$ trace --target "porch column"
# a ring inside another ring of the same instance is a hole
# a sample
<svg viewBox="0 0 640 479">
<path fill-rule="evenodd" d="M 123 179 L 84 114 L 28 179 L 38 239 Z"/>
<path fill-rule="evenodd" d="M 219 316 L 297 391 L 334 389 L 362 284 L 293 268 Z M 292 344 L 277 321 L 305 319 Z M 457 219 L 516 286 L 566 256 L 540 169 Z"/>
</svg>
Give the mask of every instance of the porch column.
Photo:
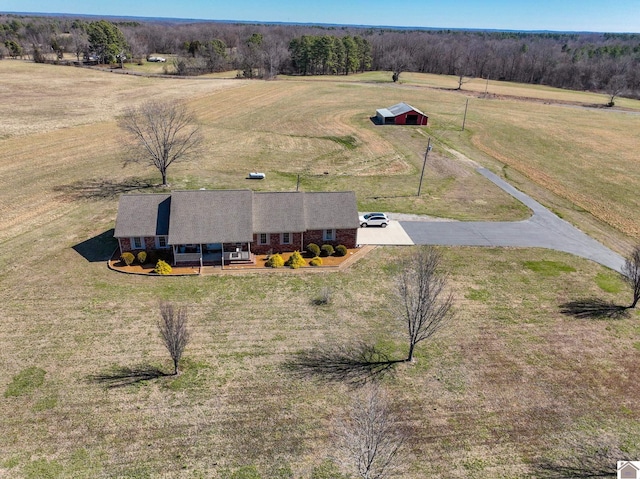
<svg viewBox="0 0 640 479">
<path fill-rule="evenodd" d="M 221 269 L 224 269 L 224 243 L 221 243 L 221 247 L 222 251 L 221 256 Z"/>
</svg>

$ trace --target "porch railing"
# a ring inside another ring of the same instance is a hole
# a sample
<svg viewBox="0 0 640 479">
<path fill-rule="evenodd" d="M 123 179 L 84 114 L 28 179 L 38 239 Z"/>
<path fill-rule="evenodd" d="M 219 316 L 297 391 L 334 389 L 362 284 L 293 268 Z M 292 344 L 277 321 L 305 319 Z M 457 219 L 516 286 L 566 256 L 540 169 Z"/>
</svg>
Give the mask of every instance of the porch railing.
<svg viewBox="0 0 640 479">
<path fill-rule="evenodd" d="M 176 263 L 185 262 L 200 262 L 201 258 L 201 253 L 175 253 L 174 255 L 174 259 Z"/>
</svg>

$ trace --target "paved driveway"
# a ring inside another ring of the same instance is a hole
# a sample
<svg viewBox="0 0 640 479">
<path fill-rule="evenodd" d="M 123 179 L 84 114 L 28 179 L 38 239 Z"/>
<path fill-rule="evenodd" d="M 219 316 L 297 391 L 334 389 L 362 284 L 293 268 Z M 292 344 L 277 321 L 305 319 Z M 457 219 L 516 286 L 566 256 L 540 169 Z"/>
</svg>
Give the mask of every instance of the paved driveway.
<svg viewBox="0 0 640 479">
<path fill-rule="evenodd" d="M 401 228 L 414 244 L 486 246 L 541 247 L 570 253 L 596 262 L 620 272 L 624 263 L 624 258 L 606 247 L 551 212 L 539 203 L 515 188 L 485 168 L 478 168 L 477 171 L 495 184 L 530 208 L 534 214 L 529 219 L 518 222 L 480 222 L 432 221 L 428 218 L 414 218 L 399 221 Z M 412 244 L 410 243 L 370 243 L 363 241 L 362 244 Z"/>
<path fill-rule="evenodd" d="M 414 245 L 413 241 L 405 231 L 401 225 L 400 222 L 392 220 L 386 228 L 378 227 L 371 227 L 359 228 L 357 236 L 357 243 L 363 245 Z"/>
</svg>

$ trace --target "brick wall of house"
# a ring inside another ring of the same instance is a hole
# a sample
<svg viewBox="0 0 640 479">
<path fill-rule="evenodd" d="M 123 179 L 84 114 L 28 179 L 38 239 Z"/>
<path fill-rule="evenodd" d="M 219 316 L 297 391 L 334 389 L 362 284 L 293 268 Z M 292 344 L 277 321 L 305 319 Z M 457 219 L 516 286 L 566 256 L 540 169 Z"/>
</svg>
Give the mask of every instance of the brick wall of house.
<svg viewBox="0 0 640 479">
<path fill-rule="evenodd" d="M 291 244 L 281 244 L 281 235 L 277 233 L 269 235 L 269 243 L 262 245 L 258 244 L 258 234 L 253 234 L 253 241 L 251 245 L 251 251 L 256 254 L 262 254 L 284 252 L 301 251 L 305 245 L 301 245 L 302 239 L 302 233 L 291 233 Z"/>
<path fill-rule="evenodd" d="M 341 244 L 348 248 L 355 248 L 357 244 L 357 229 L 346 229 L 342 230 L 336 230 L 336 243 L 334 246 Z"/>
<path fill-rule="evenodd" d="M 348 248 L 355 248 L 357 243 L 357 229 L 340 229 L 336 231 L 336 239 L 332 241 L 325 241 L 323 238 L 323 230 L 311 230 L 306 232 L 304 238 L 305 247 L 310 243 L 314 243 L 321 247 L 324 244 L 330 244 L 335 247 L 341 244 Z"/>
<path fill-rule="evenodd" d="M 120 249 L 121 253 L 126 252 L 133 252 L 131 239 L 129 236 L 124 238 L 119 238 Z M 144 249 L 148 251 L 156 249 L 156 237 L 144 237 L 143 239 L 145 248 Z M 137 252 L 142 250 L 134 250 Z"/>
<path fill-rule="evenodd" d="M 258 244 L 258 235 L 254 233 L 251 245 L 251 252 L 257 254 L 261 254 L 298 251 L 303 251 L 309 243 L 314 243 L 321 247 L 324 244 L 330 244 L 334 247 L 341 244 L 348 248 L 355 248 L 357 243 L 357 229 L 346 229 L 342 230 L 336 230 L 336 240 L 332 241 L 323 241 L 323 230 L 313 230 L 302 233 L 291 233 L 292 241 L 289 245 L 281 244 L 280 234 L 269 234 L 269 244 L 261 245 Z M 132 250 L 131 238 L 126 237 L 124 238 L 119 238 L 120 249 L 121 253 L 129 251 L 136 253 L 141 250 Z M 148 251 L 156 249 L 156 237 L 144 237 L 145 249 Z M 223 246 L 225 251 L 235 251 L 236 247 L 236 243 L 225 243 Z M 247 250 L 244 244 L 242 250 Z"/>
<path fill-rule="evenodd" d="M 122 253 L 126 252 L 131 251 L 131 243 L 130 238 L 119 238 L 120 252 Z"/>
</svg>

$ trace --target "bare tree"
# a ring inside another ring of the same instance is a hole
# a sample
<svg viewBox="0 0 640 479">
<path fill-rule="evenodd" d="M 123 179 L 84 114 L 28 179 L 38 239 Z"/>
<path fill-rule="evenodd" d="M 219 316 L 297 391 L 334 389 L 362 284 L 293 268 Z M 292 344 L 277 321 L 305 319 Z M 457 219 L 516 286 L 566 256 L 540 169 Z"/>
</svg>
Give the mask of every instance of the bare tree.
<svg viewBox="0 0 640 479">
<path fill-rule="evenodd" d="M 633 300 L 628 309 L 635 308 L 640 300 L 640 245 L 637 245 L 632 252 L 629 257 L 627 257 L 622 270 L 626 281 L 629 283 L 633 290 Z"/>
<path fill-rule="evenodd" d="M 383 57 L 382 61 L 386 69 L 393 71 L 392 78 L 394 83 L 399 81 L 402 72 L 411 70 L 413 63 L 413 59 L 410 54 L 404 47 L 398 47 L 389 52 Z"/>
<path fill-rule="evenodd" d="M 175 162 L 186 160 L 196 152 L 201 142 L 200 130 L 196 124 L 194 115 L 188 111 L 184 104 L 161 101 L 150 101 L 137 108 L 129 108 L 120 121 L 120 126 L 131 135 L 134 142 L 139 147 L 133 156 L 127 162 L 147 162 L 157 168 L 162 176 L 162 184 L 167 187 L 167 168 Z"/>
<path fill-rule="evenodd" d="M 162 302 L 160 306 L 161 319 L 158 323 L 158 327 L 162 338 L 165 345 L 170 354 L 174 364 L 174 375 L 179 374 L 178 364 L 189 341 L 190 335 L 187 325 L 187 311 L 185 307 L 175 309 L 172 303 Z"/>
<path fill-rule="evenodd" d="M 339 424 L 337 434 L 337 443 L 350 465 L 355 467 L 359 476 L 363 479 L 379 479 L 391 477 L 403 463 L 403 445 L 407 437 L 398 426 L 398 418 L 391 409 L 385 392 L 377 385 L 368 386 L 352 403 L 344 420 Z"/>
<path fill-rule="evenodd" d="M 413 361 L 414 349 L 417 344 L 432 337 L 438 331 L 442 328 L 451 317 L 452 295 L 446 292 L 446 276 L 439 269 L 441 262 L 441 256 L 432 246 L 421 246 L 400 263 L 400 272 L 397 278 L 398 318 L 403 322 L 407 329 L 407 334 L 409 341 L 409 351 L 406 361 Z"/>
<path fill-rule="evenodd" d="M 627 83 L 625 75 L 621 74 L 617 74 L 612 76 L 607 83 L 605 89 L 606 92 L 609 96 L 609 101 L 606 105 L 611 107 L 615 105 L 615 101 L 616 97 L 620 95 L 626 89 Z"/>
</svg>

